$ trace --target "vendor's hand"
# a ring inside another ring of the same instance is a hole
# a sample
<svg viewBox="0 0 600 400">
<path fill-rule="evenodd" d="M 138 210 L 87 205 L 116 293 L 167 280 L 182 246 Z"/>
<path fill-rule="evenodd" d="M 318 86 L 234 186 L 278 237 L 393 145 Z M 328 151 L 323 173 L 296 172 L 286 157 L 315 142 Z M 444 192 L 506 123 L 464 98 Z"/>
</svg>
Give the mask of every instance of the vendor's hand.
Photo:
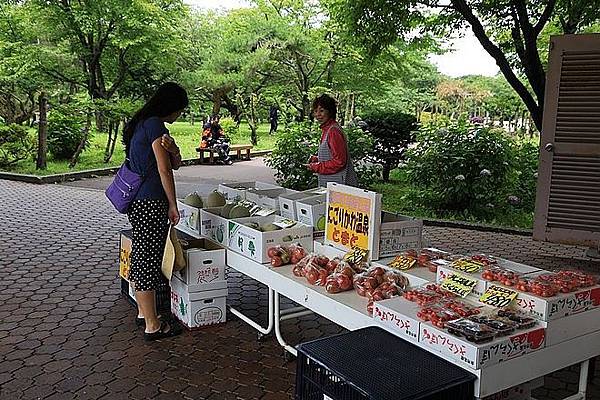
<svg viewBox="0 0 600 400">
<path fill-rule="evenodd" d="M 180 214 L 176 204 L 171 206 L 169 206 L 168 212 L 168 216 L 169 220 L 172 225 L 177 225 L 180 219 Z"/>
<path fill-rule="evenodd" d="M 311 155 L 309 158 L 309 163 L 314 163 L 318 162 L 318 156 L 314 155 Z"/>
<path fill-rule="evenodd" d="M 170 135 L 164 134 L 161 139 L 161 143 L 162 147 L 166 149 L 169 153 L 175 154 L 179 154 L 179 149 L 174 140 Z"/>
<path fill-rule="evenodd" d="M 316 163 L 307 163 L 309 164 L 304 164 L 305 168 L 306 168 L 311 171 L 315 172 L 316 168 Z"/>
</svg>

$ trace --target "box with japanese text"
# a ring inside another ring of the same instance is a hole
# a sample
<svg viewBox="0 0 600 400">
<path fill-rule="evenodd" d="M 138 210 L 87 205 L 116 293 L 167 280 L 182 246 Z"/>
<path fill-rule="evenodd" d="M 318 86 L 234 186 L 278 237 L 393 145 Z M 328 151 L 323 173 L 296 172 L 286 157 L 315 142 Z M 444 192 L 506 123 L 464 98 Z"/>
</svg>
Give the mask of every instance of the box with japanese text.
<svg viewBox="0 0 600 400">
<path fill-rule="evenodd" d="M 180 218 L 179 222 L 176 226 L 177 229 L 190 235 L 194 237 L 200 237 L 201 234 L 200 229 L 200 213 L 201 209 L 186 204 L 182 201 L 177 199 L 177 206 L 180 214 Z"/>
<path fill-rule="evenodd" d="M 132 242 L 131 238 L 132 230 L 121 230 L 120 233 L 120 240 L 119 263 L 119 274 L 122 279 L 128 280 L 131 260 L 131 256 Z"/>
<path fill-rule="evenodd" d="M 184 253 L 186 260 L 186 267 L 180 271 L 175 271 L 174 274 L 176 276 L 189 286 L 191 292 L 202 290 L 208 290 L 202 286 L 213 282 L 225 280 L 225 249 L 221 246 L 206 239 L 200 239 L 193 243 L 193 248 L 184 248 Z"/>
<path fill-rule="evenodd" d="M 325 230 L 326 195 L 318 195 L 309 197 L 296 201 L 296 210 L 297 214 L 295 219 L 302 223 L 313 227 L 317 231 L 321 231 Z"/>
<path fill-rule="evenodd" d="M 261 207 L 266 208 L 272 209 L 278 212 L 280 211 L 279 196 L 288 193 L 290 194 L 297 193 L 296 191 L 290 189 L 280 188 L 274 189 L 248 189 L 246 192 L 246 200 L 252 202 Z"/>
<path fill-rule="evenodd" d="M 543 321 L 551 321 L 572 315 L 584 312 L 600 306 L 600 286 L 597 285 L 592 287 L 579 290 L 569 293 L 560 293 L 551 297 L 541 297 L 531 293 L 519 291 L 516 299 L 514 303 L 515 308 Z"/>
<path fill-rule="evenodd" d="M 426 322 L 421 322 L 420 326 L 419 343 L 450 358 L 471 369 L 482 369 L 499 363 L 503 361 L 507 361 L 538 350 L 545 346 L 545 328 L 539 326 L 526 330 L 521 330 L 509 336 L 500 337 L 486 343 L 476 344 L 460 337 L 455 336 Z"/>
<path fill-rule="evenodd" d="M 268 263 L 270 260 L 267 254 L 269 248 L 278 245 L 289 245 L 293 243 L 298 243 L 302 245 L 307 252 L 311 252 L 313 248 L 313 228 L 309 226 L 277 216 L 272 215 L 265 217 L 252 217 L 230 220 L 228 223 L 228 248 L 260 263 Z"/>
<path fill-rule="evenodd" d="M 280 211 L 280 215 L 285 218 L 292 219 L 297 219 L 296 201 L 309 197 L 312 197 L 316 195 L 322 195 L 328 193 L 326 188 L 319 187 L 317 188 L 311 189 L 304 191 L 293 193 L 285 193 L 279 196 Z"/>
<path fill-rule="evenodd" d="M 598 307 L 587 311 L 546 322 L 546 346 L 548 347 L 556 345 L 565 341 L 589 334 L 600 330 L 600 307 Z"/>
<path fill-rule="evenodd" d="M 228 242 L 228 230 L 227 225 L 229 220 L 220 215 L 222 207 L 215 208 L 206 208 L 201 210 L 200 217 L 200 227 L 202 236 L 222 245 L 226 246 Z"/>
<path fill-rule="evenodd" d="M 402 297 L 392 298 L 392 299 L 375 302 L 373 309 L 373 318 L 380 325 L 395 335 L 412 342 L 417 343 L 419 339 L 420 327 L 420 320 L 416 317 L 420 307 L 416 303 L 408 301 Z"/>
<path fill-rule="evenodd" d="M 378 258 L 386 257 L 396 255 L 401 252 L 410 249 L 420 249 L 422 246 L 422 235 L 423 221 L 412 217 L 409 217 L 383 211 L 381 217 L 381 224 L 378 233 Z"/>
<path fill-rule="evenodd" d="M 181 321 L 187 328 L 196 328 L 226 322 L 226 299 L 228 292 L 227 288 L 216 289 L 192 293 L 188 292 L 185 284 L 177 278 L 171 280 L 171 310 L 175 317 Z"/>
<path fill-rule="evenodd" d="M 259 182 L 251 181 L 253 182 L 245 182 L 223 183 L 218 186 L 218 191 L 222 193 L 227 200 L 233 201 L 246 200 L 246 192 L 250 189 L 257 189 L 261 190 L 268 189 L 281 189 L 281 186 L 269 183 Z"/>
</svg>

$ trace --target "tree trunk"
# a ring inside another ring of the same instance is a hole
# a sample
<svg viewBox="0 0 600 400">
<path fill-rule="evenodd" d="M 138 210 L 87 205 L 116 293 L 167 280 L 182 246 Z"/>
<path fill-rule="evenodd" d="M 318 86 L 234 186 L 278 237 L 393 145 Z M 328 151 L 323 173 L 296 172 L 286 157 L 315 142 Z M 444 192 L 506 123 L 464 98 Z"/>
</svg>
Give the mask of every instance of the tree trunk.
<svg viewBox="0 0 600 400">
<path fill-rule="evenodd" d="M 107 162 L 110 162 L 114 153 L 114 151 L 118 136 L 120 122 L 119 120 L 115 120 L 114 123 L 114 138 L 112 142 L 110 152 L 109 157 Z"/>
<path fill-rule="evenodd" d="M 36 169 L 47 169 L 47 100 L 46 93 L 42 92 L 39 97 L 39 111 L 38 134 L 38 151 L 36 165 Z"/>
<path fill-rule="evenodd" d="M 384 182 L 389 182 L 389 178 L 391 170 L 391 167 L 387 162 L 383 164 L 382 177 Z"/>
<path fill-rule="evenodd" d="M 110 161 L 111 153 L 111 147 L 113 147 L 112 143 L 114 139 L 113 138 L 113 124 L 109 122 L 108 127 L 108 137 L 105 149 L 104 158 L 104 163 L 108 163 Z"/>
<path fill-rule="evenodd" d="M 249 108 L 250 106 L 250 115 L 248 121 L 251 131 L 251 142 L 255 147 L 258 143 L 257 130 L 257 126 L 256 105 L 257 99 L 255 94 L 251 94 L 250 97 Z"/>
</svg>

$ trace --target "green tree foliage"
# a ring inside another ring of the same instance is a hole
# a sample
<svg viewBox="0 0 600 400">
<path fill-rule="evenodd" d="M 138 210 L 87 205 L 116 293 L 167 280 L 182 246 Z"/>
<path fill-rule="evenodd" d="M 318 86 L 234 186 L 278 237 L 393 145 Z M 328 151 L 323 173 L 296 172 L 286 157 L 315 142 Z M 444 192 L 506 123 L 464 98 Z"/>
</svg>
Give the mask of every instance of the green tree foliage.
<svg viewBox="0 0 600 400">
<path fill-rule="evenodd" d="M 450 34 L 469 27 L 482 46 L 495 60 L 505 78 L 527 107 L 537 128 L 541 131 L 545 84 L 545 68 L 542 54 L 547 47 L 540 51 L 540 40 L 545 29 L 554 29 L 561 33 L 576 33 L 599 21 L 598 11 L 600 0 L 536 0 L 532 1 L 518 0 L 473 1 L 459 0 L 406 0 L 391 2 L 387 0 L 330 0 L 335 18 L 343 23 L 375 54 L 402 37 L 407 38 L 414 35 L 416 27 L 439 33 L 444 32 Z M 528 86 L 519 78 L 521 74 L 525 77 Z"/>
<path fill-rule="evenodd" d="M 393 113 L 392 112 L 375 112 L 363 116 L 363 120 L 367 125 L 368 132 L 372 135 L 374 144 L 373 158 L 383 165 L 382 176 L 385 182 L 389 181 L 390 171 L 397 167 L 404 158 L 408 145 L 415 141 L 418 124 L 416 118 L 413 114 L 399 113 Z"/>
<path fill-rule="evenodd" d="M 0 168 L 5 169 L 10 169 L 17 163 L 22 160 L 31 159 L 34 153 L 35 148 L 35 144 L 25 128 L 16 124 L 11 124 L 9 125 L 0 125 Z"/>
<path fill-rule="evenodd" d="M 66 160 L 71 159 L 84 139 L 83 150 L 89 145 L 89 137 L 85 128 L 87 113 L 78 108 L 76 104 L 69 105 L 64 105 L 51 109 L 48 116 L 48 151 L 56 160 Z"/>
</svg>

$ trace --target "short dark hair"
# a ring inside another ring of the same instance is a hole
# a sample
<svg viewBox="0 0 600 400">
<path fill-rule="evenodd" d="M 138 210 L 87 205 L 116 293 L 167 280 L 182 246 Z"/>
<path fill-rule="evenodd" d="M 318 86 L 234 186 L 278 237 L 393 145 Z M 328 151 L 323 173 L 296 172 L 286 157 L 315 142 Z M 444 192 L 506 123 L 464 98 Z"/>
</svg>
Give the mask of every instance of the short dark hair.
<svg viewBox="0 0 600 400">
<path fill-rule="evenodd" d="M 335 119 L 337 114 L 337 107 L 335 99 L 330 96 L 326 94 L 322 94 L 313 100 L 312 108 L 313 112 L 319 106 L 328 111 L 332 119 Z"/>
</svg>

